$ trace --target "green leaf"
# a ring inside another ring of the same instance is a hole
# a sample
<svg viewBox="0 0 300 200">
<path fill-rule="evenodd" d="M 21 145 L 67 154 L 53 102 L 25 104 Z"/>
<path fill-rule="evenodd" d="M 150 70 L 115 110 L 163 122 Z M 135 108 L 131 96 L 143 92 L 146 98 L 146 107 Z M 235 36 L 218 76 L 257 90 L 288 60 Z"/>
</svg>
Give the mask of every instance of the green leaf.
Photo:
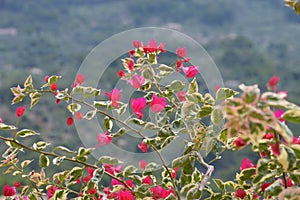
<svg viewBox="0 0 300 200">
<path fill-rule="evenodd" d="M 82 89 L 83 95 L 84 93 L 84 98 L 95 97 L 95 96 L 99 96 L 101 92 L 101 90 L 96 88 L 90 87 L 80 86 L 75 87 L 78 89 L 75 89 L 79 91 L 74 91 L 73 89 L 73 92 L 77 92 L 79 93 Z"/>
<path fill-rule="evenodd" d="M 185 82 L 183 82 L 179 80 L 176 80 L 172 81 L 170 85 L 166 86 L 166 88 L 171 90 L 175 93 L 176 93 L 183 90 L 184 89 L 186 85 Z"/>
<path fill-rule="evenodd" d="M 98 183 L 101 181 L 103 176 L 105 172 L 105 168 L 103 166 L 101 167 L 94 170 L 96 171 L 94 171 L 92 179 L 91 178 L 92 182 L 93 182 L 97 184 Z"/>
<path fill-rule="evenodd" d="M 29 96 L 31 100 L 30 107 L 31 108 L 38 103 L 42 95 L 43 94 L 41 94 L 37 92 L 33 92 L 35 93 L 30 93 Z"/>
<path fill-rule="evenodd" d="M 224 192 L 225 191 L 225 187 L 224 182 L 220 179 L 213 179 L 213 180 L 215 184 L 220 190 Z"/>
<path fill-rule="evenodd" d="M 136 125 L 140 125 L 139 126 L 146 124 L 145 123 L 144 121 L 137 118 L 132 118 L 128 121 Z"/>
<path fill-rule="evenodd" d="M 197 92 L 190 94 L 186 94 L 186 97 L 188 101 L 193 102 L 197 104 L 201 103 L 203 102 L 203 98 L 202 94 L 201 94 Z"/>
<path fill-rule="evenodd" d="M 215 108 L 215 110 L 214 108 L 211 114 L 211 119 L 214 124 L 218 126 L 220 126 L 222 121 L 223 121 L 224 117 L 223 111 L 219 108 Z"/>
<path fill-rule="evenodd" d="M 17 129 L 15 126 L 9 125 L 2 123 L 0 123 L 0 130 L 13 130 Z"/>
<path fill-rule="evenodd" d="M 44 168 L 49 166 L 50 162 L 49 158 L 45 155 L 43 154 L 41 154 L 39 160 L 39 164 L 41 168 Z"/>
<path fill-rule="evenodd" d="M 245 86 L 247 85 L 242 84 L 238 86 L 240 87 L 239 88 L 243 91 L 242 98 L 247 104 L 251 104 L 257 102 L 259 98 L 260 94 L 260 90 L 257 85 Z"/>
<path fill-rule="evenodd" d="M 281 136 L 285 139 L 286 142 L 291 143 L 293 139 L 293 134 L 292 132 L 286 124 L 281 122 L 278 122 L 279 126 L 280 125 L 277 129 L 279 130 L 275 130 L 279 132 Z"/>
<path fill-rule="evenodd" d="M 300 108 L 296 105 L 284 99 L 284 98 L 280 93 L 266 92 L 262 94 L 261 99 L 264 99 L 264 102 L 271 106 L 284 108 L 287 109 L 298 109 Z"/>
<path fill-rule="evenodd" d="M 213 110 L 212 106 L 210 105 L 205 105 L 201 107 L 197 115 L 200 119 L 210 115 Z"/>
<path fill-rule="evenodd" d="M 91 120 L 94 118 L 97 112 L 96 108 L 95 110 L 88 111 L 84 116 L 84 119 Z"/>
<path fill-rule="evenodd" d="M 22 100 L 26 97 L 25 96 L 24 94 L 20 94 L 16 96 L 15 96 L 13 100 L 12 99 L 12 104 L 16 104 L 22 101 L 24 101 Z"/>
<path fill-rule="evenodd" d="M 113 123 L 111 119 L 111 118 L 106 116 L 104 119 L 104 127 L 106 130 L 106 131 L 110 132 L 111 131 L 113 127 Z"/>
<path fill-rule="evenodd" d="M 69 111 L 69 112 L 73 113 L 77 112 L 81 109 L 81 105 L 77 103 L 72 103 L 68 105 L 67 108 Z"/>
<path fill-rule="evenodd" d="M 191 200 L 200 199 L 202 195 L 202 191 L 199 189 L 199 185 L 197 184 L 187 192 L 187 200 Z"/>
<path fill-rule="evenodd" d="M 117 132 L 112 135 L 114 138 L 120 137 L 124 135 L 125 133 L 126 135 L 126 130 L 123 126 L 122 128 L 120 128 Z"/>
<path fill-rule="evenodd" d="M 252 180 L 253 176 L 255 175 L 256 169 L 254 168 L 247 168 L 243 170 L 242 170 L 240 174 L 238 175 L 238 179 L 242 181 Z"/>
<path fill-rule="evenodd" d="M 40 134 L 32 130 L 27 129 L 23 129 L 19 131 L 16 133 L 17 138 L 18 137 L 24 137 L 22 138 L 29 136 L 35 135 L 39 135 Z"/>
<path fill-rule="evenodd" d="M 194 78 L 189 85 L 188 89 L 187 94 L 192 94 L 198 92 L 198 84 L 196 78 Z"/>
<path fill-rule="evenodd" d="M 273 196 L 277 196 L 283 189 L 282 184 L 282 180 L 279 179 L 277 180 L 265 189 L 265 193 L 264 196 L 267 197 L 269 195 Z"/>
<path fill-rule="evenodd" d="M 280 154 L 277 158 L 278 161 L 282 166 L 283 171 L 286 172 L 293 167 L 295 163 L 297 158 L 295 152 L 290 148 L 285 146 L 281 146 L 280 150 Z"/>
<path fill-rule="evenodd" d="M 98 163 L 103 164 L 111 164 L 115 165 L 120 163 L 122 161 L 120 161 L 116 158 L 115 158 L 108 156 L 102 156 L 98 159 Z"/>
<path fill-rule="evenodd" d="M 72 182 L 78 180 L 78 179 L 82 174 L 83 173 L 83 169 L 79 167 L 75 167 L 69 172 L 70 178 L 70 182 Z"/>
<path fill-rule="evenodd" d="M 101 107 L 108 107 L 110 105 L 111 101 L 94 101 L 93 105 L 94 103 L 94 106 Z"/>
<path fill-rule="evenodd" d="M 142 74 L 145 79 L 150 81 L 151 80 L 152 80 L 154 75 L 152 70 L 149 68 L 145 68 L 142 72 Z"/>
<path fill-rule="evenodd" d="M 162 77 L 166 76 L 176 71 L 171 67 L 168 66 L 164 64 L 161 64 L 159 67 L 159 73 L 158 75 Z"/>
<path fill-rule="evenodd" d="M 216 101 L 218 101 L 226 99 L 231 97 L 239 93 L 229 88 L 221 88 L 219 89 L 218 90 L 216 94 Z"/>
<path fill-rule="evenodd" d="M 126 167 L 123 171 L 123 177 L 127 177 L 133 173 L 134 173 L 138 170 L 137 169 L 134 165 L 130 165 Z"/>
<path fill-rule="evenodd" d="M 208 93 L 207 92 L 204 96 L 204 104 L 207 105 L 214 105 L 215 103 L 215 101 L 212 95 Z"/>
<path fill-rule="evenodd" d="M 144 129 L 147 130 L 159 130 L 160 128 L 158 126 L 151 122 L 147 122 L 144 126 Z"/>
<path fill-rule="evenodd" d="M 300 109 L 290 109 L 292 110 L 288 110 L 284 113 L 283 118 L 288 121 L 291 122 L 296 123 L 300 123 Z"/>
</svg>

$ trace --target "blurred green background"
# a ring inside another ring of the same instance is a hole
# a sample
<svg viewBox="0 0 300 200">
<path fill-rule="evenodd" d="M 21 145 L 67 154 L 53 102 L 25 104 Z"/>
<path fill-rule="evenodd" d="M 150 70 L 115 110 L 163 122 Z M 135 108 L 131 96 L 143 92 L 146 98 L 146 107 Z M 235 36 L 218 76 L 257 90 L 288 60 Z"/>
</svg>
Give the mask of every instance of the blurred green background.
<svg viewBox="0 0 300 200">
<path fill-rule="evenodd" d="M 23 82 L 29 74 L 33 74 L 36 85 L 42 83 L 45 75 L 56 74 L 65 77 L 62 81 L 58 82 L 61 88 L 70 86 L 82 61 L 97 44 L 115 34 L 129 29 L 148 26 L 170 28 L 187 34 L 204 46 L 219 68 L 226 86 L 236 89 L 239 83 L 251 84 L 258 83 L 262 89 L 271 76 L 276 75 L 280 77 L 279 89 L 290 91 L 288 99 L 300 105 L 300 89 L 299 85 L 300 71 L 300 44 L 298 39 L 300 31 L 300 18 L 296 16 L 293 10 L 284 6 L 283 0 L 253 0 L 249 1 L 223 0 L 150 0 L 141 1 L 137 0 L 43 0 L 0 0 L 0 116 L 6 123 L 13 123 L 16 119 L 14 112 L 16 106 L 11 106 L 10 102 L 12 98 L 9 88 Z M 80 147 L 81 143 L 74 127 L 68 128 L 64 122 L 68 114 L 65 110 L 65 105 L 56 105 L 54 98 L 42 98 L 40 107 L 27 112 L 20 125 L 37 130 L 42 133 L 39 139 L 48 140 L 55 145 L 64 145 L 70 148 Z M 246 156 L 255 159 L 245 150 L 229 156 L 225 153 L 223 159 L 217 162 L 215 175 L 227 179 L 233 179 L 242 159 Z M 0 176 L 0 188 L 6 183 L 14 183 L 8 176 Z M 115 62 L 112 66 L 111 73 L 116 75 L 120 62 Z M 0 142 L 0 151 L 2 152 L 6 145 Z M 30 153 L 27 159 L 34 158 Z M 65 164 L 62 168 L 69 167 Z M 34 142 L 29 139 L 28 143 Z"/>
</svg>

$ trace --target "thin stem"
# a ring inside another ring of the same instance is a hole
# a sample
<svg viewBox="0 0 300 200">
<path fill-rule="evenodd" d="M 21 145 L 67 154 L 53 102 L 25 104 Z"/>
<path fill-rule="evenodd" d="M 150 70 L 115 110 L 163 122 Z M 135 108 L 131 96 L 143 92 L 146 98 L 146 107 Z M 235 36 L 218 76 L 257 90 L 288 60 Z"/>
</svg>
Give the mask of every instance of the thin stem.
<svg viewBox="0 0 300 200">
<path fill-rule="evenodd" d="M 10 138 L 7 138 L 0 136 L 0 139 L 6 141 L 13 143 L 14 143 L 18 146 L 25 149 L 36 153 L 43 154 L 49 156 L 56 157 L 60 157 L 62 156 L 51 152 L 41 151 L 36 150 L 27 146 L 22 144 L 15 140 Z M 86 167 L 90 167 L 97 170 L 98 166 L 87 163 L 70 158 L 66 157 L 63 159 L 74 163 L 80 164 Z M 123 184 L 124 184 L 125 187 L 131 191 L 132 191 L 131 187 L 128 186 L 124 181 L 113 175 L 105 171 L 104 173 L 108 176 L 114 179 L 115 179 Z"/>
</svg>

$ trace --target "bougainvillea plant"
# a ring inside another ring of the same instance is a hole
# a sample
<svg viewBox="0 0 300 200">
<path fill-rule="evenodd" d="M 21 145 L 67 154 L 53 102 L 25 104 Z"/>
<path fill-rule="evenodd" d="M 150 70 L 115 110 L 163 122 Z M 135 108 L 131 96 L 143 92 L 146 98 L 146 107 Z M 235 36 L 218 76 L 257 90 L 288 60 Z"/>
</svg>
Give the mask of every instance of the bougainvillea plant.
<svg viewBox="0 0 300 200">
<path fill-rule="evenodd" d="M 0 132 L 12 132 L 11 137 L 0 136 L 7 148 L 2 157 L 1 168 L 6 168 L 5 173 L 22 177 L 27 184 L 4 185 L 2 194 L 8 198 L 23 199 L 67 199 L 75 196 L 78 199 L 117 199 L 121 200 L 142 199 L 279 199 L 292 199 L 300 194 L 298 186 L 300 179 L 300 141 L 287 126 L 288 122 L 300 123 L 300 107 L 287 101 L 287 91 L 277 91 L 276 85 L 281 80 L 274 75 L 267 84 L 267 92 L 262 93 L 257 85 L 248 86 L 240 85 L 241 95 L 231 89 L 217 87 L 214 94 L 200 94 L 196 77 L 200 67 L 190 65 L 190 58 L 186 57 L 186 48 L 181 47 L 176 50 L 177 57 L 174 65 L 158 64 L 159 55 L 166 51 L 162 43 L 158 45 L 152 38 L 147 46 L 140 41 L 133 41 L 134 49 L 129 51 L 129 57 L 122 59 L 123 67 L 117 74 L 121 80 L 130 85 L 142 94 L 139 98 L 131 98 L 128 104 L 121 101 L 122 88 L 115 88 L 108 92 L 102 93 L 100 89 L 84 86 L 85 74 L 79 74 L 70 89 L 59 89 L 59 76 L 54 75 L 45 77 L 45 84 L 38 88 L 34 87 L 31 75 L 26 79 L 23 85 L 11 88 L 14 97 L 12 104 L 21 103 L 25 98 L 29 98 L 30 106 L 21 105 L 16 109 L 16 125 L 7 125 L 4 118 L 0 120 Z M 46 94 L 51 94 L 57 103 L 65 103 L 72 116 L 66 119 L 66 124 L 71 127 L 75 120 L 90 120 L 98 115 L 103 116 L 104 133 L 99 133 L 96 139 L 99 144 L 94 148 L 81 147 L 75 151 L 62 146 L 54 147 L 46 141 L 31 142 L 26 138 L 38 135 L 35 130 L 18 128 L 23 115 L 30 111 L 26 108 L 38 105 L 39 99 Z M 97 148 L 113 143 L 115 138 L 123 137 L 129 132 L 136 134 L 141 138 L 137 147 L 143 152 L 154 151 L 161 160 L 157 163 L 140 160 L 138 166 L 131 165 L 123 166 L 121 160 L 103 155 L 94 162 L 90 162 L 91 153 Z M 214 171 L 213 161 L 220 159 L 220 154 L 226 150 L 237 151 L 247 146 L 251 146 L 251 150 L 260 158 L 256 161 L 244 158 L 234 180 L 226 181 L 210 178 Z M 184 151 L 168 165 L 160 151 L 171 144 L 173 140 L 183 134 L 187 136 Z M 48 176 L 47 169 L 53 166 L 59 166 L 63 161 L 77 164 L 73 168 Z M 29 168 L 33 161 L 22 157 L 24 151 L 34 152 L 39 155 L 39 169 L 33 170 Z M 187 83 L 179 80 L 174 80 L 163 86 L 160 81 L 174 73 L 181 73 L 191 82 Z M 146 117 L 146 108 L 155 115 L 155 123 Z M 88 99 L 101 95 L 107 99 L 89 103 Z M 128 110 L 133 113 L 125 122 L 120 117 Z M 215 154 L 215 159 L 209 161 L 201 152 Z M 149 137 L 143 134 L 143 130 L 155 131 L 155 136 Z M 105 176 L 110 179 L 110 186 L 103 185 L 101 179 Z M 118 131 L 113 132 L 112 126 L 117 123 L 121 126 Z M 87 112 L 82 112 L 83 107 L 88 108 Z M 112 116 L 112 109 L 117 115 Z M 208 118 L 212 123 L 207 123 Z"/>
</svg>

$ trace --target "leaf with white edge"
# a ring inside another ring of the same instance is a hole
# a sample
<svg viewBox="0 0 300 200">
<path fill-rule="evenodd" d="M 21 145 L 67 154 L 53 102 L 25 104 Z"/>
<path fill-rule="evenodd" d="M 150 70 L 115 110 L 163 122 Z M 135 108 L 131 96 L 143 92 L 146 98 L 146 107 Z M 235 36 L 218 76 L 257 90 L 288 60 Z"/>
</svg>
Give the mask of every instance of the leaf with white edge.
<svg viewBox="0 0 300 200">
<path fill-rule="evenodd" d="M 111 164 L 115 165 L 121 163 L 121 161 L 120 161 L 116 158 L 108 156 L 102 156 L 98 159 L 98 163 L 101 164 Z"/>
<path fill-rule="evenodd" d="M 0 130 L 15 130 L 16 128 L 16 127 L 12 125 L 8 125 L 3 123 L 0 123 Z"/>
<path fill-rule="evenodd" d="M 158 75 L 162 77 L 166 76 L 176 71 L 171 67 L 168 66 L 164 64 L 161 64 L 159 67 L 159 73 Z"/>
<path fill-rule="evenodd" d="M 134 165 L 130 165 L 126 167 L 125 168 L 123 171 L 123 177 L 127 177 L 133 173 L 134 173 L 138 170 L 137 169 Z"/>
<path fill-rule="evenodd" d="M 70 178 L 70 182 L 72 182 L 78 180 L 78 179 L 81 175 L 82 177 L 83 169 L 79 167 L 75 167 L 69 172 Z"/>
<path fill-rule="evenodd" d="M 84 94 L 84 98 L 86 98 L 98 96 L 100 95 L 101 91 L 100 89 L 89 87 L 85 87 L 81 86 L 83 89 Z"/>
<path fill-rule="evenodd" d="M 20 94 L 16 96 L 15 96 L 12 101 L 12 104 L 16 104 L 20 102 L 22 102 L 25 97 L 25 95 L 24 94 Z"/>
<path fill-rule="evenodd" d="M 10 147 L 7 149 L 6 150 L 2 155 L 3 158 L 7 159 L 11 157 L 14 157 L 17 153 L 18 149 L 13 147 Z"/>
<path fill-rule="evenodd" d="M 121 115 L 124 114 L 127 108 L 128 104 L 125 104 L 121 102 L 119 102 L 119 106 L 116 110 L 116 112 L 119 114 L 117 115 Z"/>
<path fill-rule="evenodd" d="M 65 158 L 65 156 L 60 156 L 62 157 L 55 157 L 52 161 L 53 165 L 59 166 L 64 160 Z"/>
<path fill-rule="evenodd" d="M 194 78 L 189 85 L 187 93 L 190 94 L 192 94 L 198 92 L 198 84 L 196 78 Z"/>
<path fill-rule="evenodd" d="M 220 179 L 213 179 L 213 180 L 215 184 L 220 190 L 224 192 L 225 191 L 225 187 L 224 182 Z"/>
<path fill-rule="evenodd" d="M 150 81 L 153 77 L 154 75 L 152 70 L 148 67 L 149 68 L 145 68 L 142 72 L 142 75 L 145 79 Z"/>
<path fill-rule="evenodd" d="M 125 133 L 126 135 L 126 130 L 123 126 L 122 128 L 120 128 L 117 132 L 112 135 L 114 138 L 120 137 L 124 135 Z"/>
<path fill-rule="evenodd" d="M 68 199 L 67 196 L 69 192 L 69 190 L 56 190 L 52 198 L 51 196 L 51 199 L 59 200 L 63 200 Z"/>
<path fill-rule="evenodd" d="M 40 134 L 32 130 L 27 129 L 23 129 L 19 131 L 16 133 L 17 138 L 18 137 L 24 137 L 22 138 L 29 136 L 38 135 Z"/>
<path fill-rule="evenodd" d="M 191 200 L 200 199 L 202 195 L 202 192 L 199 187 L 199 184 L 197 184 L 187 192 L 187 200 Z"/>
<path fill-rule="evenodd" d="M 205 105 L 201 107 L 197 115 L 198 117 L 199 118 L 203 118 L 209 116 L 213 110 L 212 106 L 210 105 Z"/>
<path fill-rule="evenodd" d="M 33 89 L 33 82 L 32 77 L 30 74 L 25 81 L 24 84 L 24 88 L 26 88 Z"/>
<path fill-rule="evenodd" d="M 33 92 L 35 93 L 30 93 L 29 96 L 31 100 L 30 107 L 31 108 L 38 103 L 42 95 L 43 94 L 41 94 L 37 92 Z"/>
<path fill-rule="evenodd" d="M 94 118 L 97 112 L 96 108 L 95 110 L 88 111 L 84 116 L 84 119 L 91 120 Z"/>
<path fill-rule="evenodd" d="M 193 102 L 197 104 L 198 104 L 203 102 L 203 98 L 202 94 L 201 94 L 197 92 L 190 94 L 186 94 L 186 99 L 191 102 Z"/>
<path fill-rule="evenodd" d="M 74 154 L 78 152 L 74 151 L 73 151 L 66 147 L 62 146 L 58 146 L 56 147 L 51 151 L 54 152 L 61 151 Z"/>
<path fill-rule="evenodd" d="M 284 113 L 283 118 L 288 121 L 291 122 L 296 123 L 300 123 L 300 109 L 290 109 L 292 110 L 288 110 Z"/>
<path fill-rule="evenodd" d="M 42 154 L 41 153 L 39 160 L 39 164 L 41 168 L 44 168 L 49 166 L 50 162 L 50 160 L 46 155 Z"/>
<path fill-rule="evenodd" d="M 266 92 L 261 95 L 261 100 L 262 98 L 264 102 L 271 106 L 284 108 L 287 109 L 299 109 L 299 107 L 297 105 L 287 101 L 287 100 L 283 99 L 285 98 L 282 94 L 278 93 L 268 92 Z"/>
<path fill-rule="evenodd" d="M 8 174 L 12 173 L 15 169 L 15 167 L 14 166 L 10 166 L 5 172 L 2 173 L 4 174 Z"/>
<path fill-rule="evenodd" d="M 38 151 L 44 150 L 46 147 L 50 145 L 51 144 L 43 141 L 39 141 L 35 143 L 34 143 L 32 147 L 34 147 L 32 148 Z"/>
<path fill-rule="evenodd" d="M 215 104 L 215 100 L 211 94 L 207 93 L 204 95 L 204 104 L 207 105 L 214 105 Z"/>
<path fill-rule="evenodd" d="M 32 161 L 33 163 L 33 160 L 24 160 L 21 164 L 21 168 L 23 169 L 28 166 Z"/>
<path fill-rule="evenodd" d="M 61 76 L 53 75 L 48 78 L 48 82 L 41 87 L 42 88 L 50 86 L 51 84 L 62 78 Z"/>
<path fill-rule="evenodd" d="M 213 109 L 213 110 L 211 114 L 211 119 L 214 124 L 218 126 L 220 126 L 222 121 L 223 121 L 224 117 L 223 110 L 222 112 L 221 108 L 217 108 Z"/>
<path fill-rule="evenodd" d="M 141 126 L 145 124 L 145 122 L 144 121 L 137 118 L 132 118 L 128 121 L 130 122 L 136 125 L 137 125 Z"/>
<path fill-rule="evenodd" d="M 94 103 L 94 106 L 101 107 L 108 107 L 110 105 L 111 101 L 94 101 L 93 105 Z"/>
<path fill-rule="evenodd" d="M 153 123 L 152 122 L 148 122 L 144 125 L 144 129 L 147 130 L 158 130 L 161 128 L 159 127 Z"/>
<path fill-rule="evenodd" d="M 286 172 L 291 168 L 293 167 L 295 163 L 297 158 L 295 152 L 290 148 L 285 146 L 281 146 L 280 151 L 280 155 L 276 157 L 278 161 L 282 166 L 283 171 Z"/>
<path fill-rule="evenodd" d="M 216 101 L 220 101 L 221 100 L 227 99 L 238 94 L 239 93 L 229 88 L 219 88 L 216 94 Z"/>
<path fill-rule="evenodd" d="M 92 182 L 97 184 L 98 183 L 101 181 L 103 176 L 105 172 L 105 169 L 102 165 L 102 167 L 95 169 L 94 174 L 93 172 Z"/>
<path fill-rule="evenodd" d="M 81 105 L 77 103 L 72 103 L 68 105 L 67 108 L 69 111 L 69 112 L 73 113 L 77 112 L 81 109 Z"/>
<path fill-rule="evenodd" d="M 151 162 L 149 163 L 148 163 L 144 171 L 143 170 L 143 175 L 151 175 L 152 173 L 160 168 L 160 165 L 156 164 L 158 163 Z"/>
<path fill-rule="evenodd" d="M 113 123 L 111 119 L 112 118 L 110 118 L 106 116 L 104 119 L 104 129 L 105 127 L 106 131 L 111 132 L 111 131 L 113 127 Z"/>
<path fill-rule="evenodd" d="M 167 89 L 171 89 L 174 93 L 176 93 L 183 90 L 185 88 L 186 84 L 186 83 L 179 80 L 175 80 L 173 81 L 172 81 L 170 85 L 166 86 Z"/>
<path fill-rule="evenodd" d="M 269 195 L 273 196 L 277 196 L 283 189 L 282 185 L 282 181 L 283 180 L 279 179 L 277 180 L 266 188 L 265 190 L 265 194 L 264 192 L 265 197 L 268 197 Z"/>
<path fill-rule="evenodd" d="M 292 132 L 286 124 L 281 122 L 278 122 L 278 126 L 276 127 L 276 131 L 284 138 L 286 142 L 291 143 L 293 139 L 293 134 Z"/>
</svg>

